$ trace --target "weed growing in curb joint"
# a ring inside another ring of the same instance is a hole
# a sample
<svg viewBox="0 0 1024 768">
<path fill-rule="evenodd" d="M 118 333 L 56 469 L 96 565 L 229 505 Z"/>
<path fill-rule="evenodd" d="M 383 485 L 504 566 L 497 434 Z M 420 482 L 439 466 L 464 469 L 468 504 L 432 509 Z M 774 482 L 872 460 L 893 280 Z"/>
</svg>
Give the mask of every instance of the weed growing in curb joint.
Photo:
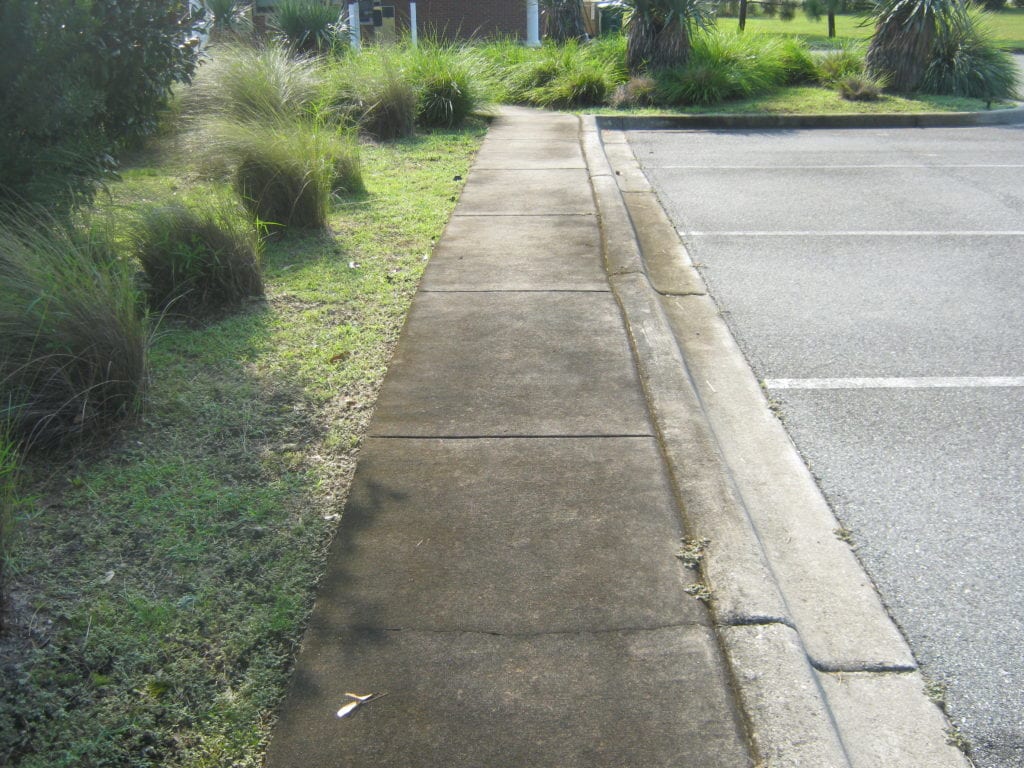
<svg viewBox="0 0 1024 768">
<path fill-rule="evenodd" d="M 680 551 L 675 555 L 686 567 L 694 569 L 699 568 L 703 560 L 706 548 L 710 544 L 710 540 L 706 539 L 689 539 L 683 538 Z"/>
</svg>

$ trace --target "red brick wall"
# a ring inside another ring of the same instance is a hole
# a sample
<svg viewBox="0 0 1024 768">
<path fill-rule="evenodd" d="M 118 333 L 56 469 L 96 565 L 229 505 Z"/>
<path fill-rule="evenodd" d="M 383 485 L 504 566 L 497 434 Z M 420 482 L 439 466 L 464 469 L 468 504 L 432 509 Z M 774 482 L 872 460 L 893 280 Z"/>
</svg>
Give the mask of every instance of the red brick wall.
<svg viewBox="0 0 1024 768">
<path fill-rule="evenodd" d="M 526 0 L 417 0 L 418 29 L 421 37 L 434 36 L 450 39 L 455 38 L 508 36 L 517 39 L 526 39 Z M 409 10 L 409 0 L 394 0 L 399 25 L 402 30 L 408 30 Z"/>
</svg>

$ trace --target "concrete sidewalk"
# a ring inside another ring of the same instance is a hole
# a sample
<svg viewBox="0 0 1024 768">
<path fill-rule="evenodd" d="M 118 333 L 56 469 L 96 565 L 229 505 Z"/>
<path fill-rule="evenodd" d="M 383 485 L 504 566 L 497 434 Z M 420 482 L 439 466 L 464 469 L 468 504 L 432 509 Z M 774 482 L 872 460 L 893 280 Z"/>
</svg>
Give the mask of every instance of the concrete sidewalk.
<svg viewBox="0 0 1024 768">
<path fill-rule="evenodd" d="M 603 768 L 967 768 L 966 758 L 946 740 L 944 715 L 926 696 L 916 662 L 849 547 L 835 535 L 835 519 L 767 402 L 619 130 L 601 132 L 595 119 L 507 108 L 490 129 L 451 221 L 428 266 L 379 399 L 325 578 L 269 751 L 267 768 Z M 347 693 L 387 693 L 340 720 Z"/>
<path fill-rule="evenodd" d="M 600 224 L 574 116 L 510 111 L 492 127 L 416 296 L 366 439 L 349 500 L 269 757 L 269 768 L 568 766 L 719 766 L 729 768 L 753 765 L 706 605 L 691 593 L 696 577 L 677 557 L 684 532 L 622 319 L 603 267 Z M 388 694 L 344 719 L 335 717 L 348 692 Z"/>
</svg>

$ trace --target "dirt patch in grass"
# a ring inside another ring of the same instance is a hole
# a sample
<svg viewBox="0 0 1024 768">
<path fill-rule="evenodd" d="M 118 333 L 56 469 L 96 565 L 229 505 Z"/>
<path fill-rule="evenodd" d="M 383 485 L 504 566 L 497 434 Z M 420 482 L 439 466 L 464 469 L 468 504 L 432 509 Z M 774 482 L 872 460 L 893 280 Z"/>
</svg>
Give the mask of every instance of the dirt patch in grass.
<svg viewBox="0 0 1024 768">
<path fill-rule="evenodd" d="M 162 322 L 151 349 L 150 402 L 142 420 L 105 445 L 82 446 L 66 454 L 31 455 L 24 468 L 23 493 L 32 499 L 18 523 L 11 571 L 9 631 L 0 641 L 0 764 L 33 768 L 108 766 L 260 766 L 273 715 L 295 655 L 378 390 L 427 256 L 450 214 L 485 128 L 478 126 L 465 132 L 432 134 L 391 145 L 361 147 L 368 194 L 338 202 L 327 234 L 291 235 L 267 245 L 265 256 L 266 299 L 250 302 L 241 312 L 199 326 Z M 197 184 L 187 171 L 148 158 L 129 168 L 102 206 L 130 206 L 140 201 L 195 197 L 217 191 L 214 184 Z"/>
</svg>

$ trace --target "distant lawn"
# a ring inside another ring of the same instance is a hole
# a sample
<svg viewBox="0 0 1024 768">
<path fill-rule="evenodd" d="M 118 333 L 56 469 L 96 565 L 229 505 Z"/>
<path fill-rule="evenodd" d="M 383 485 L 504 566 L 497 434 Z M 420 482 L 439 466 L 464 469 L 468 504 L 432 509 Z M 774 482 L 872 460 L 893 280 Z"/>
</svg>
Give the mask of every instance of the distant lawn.
<svg viewBox="0 0 1024 768">
<path fill-rule="evenodd" d="M 812 21 L 799 12 L 797 17 L 790 21 L 760 16 L 747 16 L 747 30 L 803 37 L 813 44 L 830 44 L 866 41 L 874 30 L 870 23 L 865 24 L 865 15 L 837 15 L 837 38 L 830 42 L 827 36 L 827 19 L 823 17 L 817 21 Z M 1005 49 L 1024 51 L 1024 9 L 1014 8 L 990 15 L 990 23 L 997 39 Z M 736 18 L 719 18 L 718 25 L 725 30 L 739 25 Z"/>
</svg>

